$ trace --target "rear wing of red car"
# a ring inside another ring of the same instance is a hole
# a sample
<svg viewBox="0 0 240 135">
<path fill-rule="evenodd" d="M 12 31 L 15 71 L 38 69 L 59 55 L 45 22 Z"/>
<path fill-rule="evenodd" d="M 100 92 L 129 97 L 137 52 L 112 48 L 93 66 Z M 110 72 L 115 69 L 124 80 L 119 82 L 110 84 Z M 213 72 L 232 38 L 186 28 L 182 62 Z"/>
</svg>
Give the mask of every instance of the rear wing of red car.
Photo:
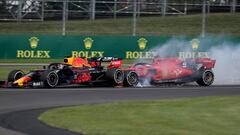
<svg viewBox="0 0 240 135">
<path fill-rule="evenodd" d="M 180 64 L 184 62 L 188 61 L 196 63 L 202 64 L 202 66 L 208 69 L 214 68 L 216 62 L 217 61 L 209 58 L 196 58 L 182 59 L 175 57 L 171 57 L 169 58 L 154 58 L 152 63 L 155 65 L 158 65 L 160 63 L 169 62 L 173 62 L 177 64 Z"/>
</svg>

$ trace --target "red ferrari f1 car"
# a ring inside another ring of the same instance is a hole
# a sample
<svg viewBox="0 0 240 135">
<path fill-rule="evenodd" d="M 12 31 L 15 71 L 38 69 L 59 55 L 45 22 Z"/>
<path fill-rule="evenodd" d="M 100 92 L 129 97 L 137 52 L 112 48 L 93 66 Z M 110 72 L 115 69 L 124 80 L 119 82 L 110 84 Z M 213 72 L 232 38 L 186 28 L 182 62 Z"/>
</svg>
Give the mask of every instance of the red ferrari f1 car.
<svg viewBox="0 0 240 135">
<path fill-rule="evenodd" d="M 138 83 L 138 76 L 136 72 L 130 69 L 122 69 L 121 67 L 122 63 L 122 59 L 112 57 L 92 58 L 76 58 L 70 57 L 64 59 L 64 63 L 52 63 L 43 69 L 39 70 L 31 71 L 25 75 L 21 70 L 14 70 L 9 73 L 7 83 L 9 87 L 48 87 L 52 88 L 59 85 L 68 84 L 85 84 L 90 85 L 98 83 L 96 82 L 101 82 L 101 84 L 107 84 L 113 86 L 119 85 L 130 86 L 136 86 Z M 102 65 L 103 62 L 108 62 L 107 66 Z"/>
<path fill-rule="evenodd" d="M 171 83 L 176 83 L 180 84 L 190 82 L 196 82 L 198 85 L 203 86 L 209 86 L 213 83 L 214 79 L 214 74 L 212 70 L 212 68 L 214 68 L 216 60 L 213 60 L 209 58 L 201 58 L 183 59 L 185 60 L 178 58 L 154 58 L 152 62 L 153 63 L 138 63 L 133 66 L 132 65 L 132 70 L 136 71 L 139 77 L 139 83 L 144 84 L 146 81 L 152 85 L 154 84 Z"/>
</svg>

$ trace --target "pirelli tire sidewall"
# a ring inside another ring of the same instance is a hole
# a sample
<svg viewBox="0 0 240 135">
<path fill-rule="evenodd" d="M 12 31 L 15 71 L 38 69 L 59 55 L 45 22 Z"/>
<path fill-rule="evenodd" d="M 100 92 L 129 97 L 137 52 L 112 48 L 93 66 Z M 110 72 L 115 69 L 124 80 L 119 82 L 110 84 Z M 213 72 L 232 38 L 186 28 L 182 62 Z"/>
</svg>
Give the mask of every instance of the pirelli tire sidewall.
<svg viewBox="0 0 240 135">
<path fill-rule="evenodd" d="M 131 87 L 137 86 L 138 82 L 139 82 L 139 78 L 137 73 L 134 71 L 125 71 L 124 74 L 124 83 L 123 81 L 124 86 Z"/>
<path fill-rule="evenodd" d="M 212 70 L 205 70 L 201 72 L 200 71 L 200 76 L 198 80 L 196 81 L 199 86 L 208 86 L 212 85 L 213 81 L 214 83 L 215 76 Z"/>
<path fill-rule="evenodd" d="M 53 70 L 47 70 L 45 71 L 44 71 L 40 78 L 41 82 L 42 80 L 44 84 L 44 87 L 53 88 L 57 86 L 59 82 L 59 77 L 57 73 Z"/>
<path fill-rule="evenodd" d="M 124 74 L 122 70 L 117 68 L 112 68 L 114 69 L 108 69 L 105 74 L 105 78 L 110 84 L 111 85 L 118 85 L 123 83 L 124 79 Z"/>
</svg>

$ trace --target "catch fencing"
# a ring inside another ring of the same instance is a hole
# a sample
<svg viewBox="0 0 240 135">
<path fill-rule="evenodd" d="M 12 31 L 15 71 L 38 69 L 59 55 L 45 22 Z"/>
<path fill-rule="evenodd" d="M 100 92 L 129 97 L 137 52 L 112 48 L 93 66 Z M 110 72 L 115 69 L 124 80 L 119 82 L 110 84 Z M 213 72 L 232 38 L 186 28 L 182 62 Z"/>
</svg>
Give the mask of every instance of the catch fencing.
<svg viewBox="0 0 240 135">
<path fill-rule="evenodd" d="M 37 20 L 42 21 L 47 20 L 62 19 L 62 15 L 65 13 L 67 19 L 90 19 L 94 20 L 96 18 L 114 18 L 128 16 L 132 16 L 135 11 L 137 15 L 138 16 L 155 15 L 159 15 L 163 16 L 168 15 L 183 15 L 200 13 L 202 12 L 203 2 L 200 0 L 1 0 L 0 3 L 1 10 L 0 15 L 0 20 L 4 20 L 8 21 L 12 20 L 19 21 L 26 20 L 30 21 Z M 216 12 L 229 12 L 234 13 L 240 11 L 240 1 L 234 0 L 213 0 L 207 1 L 205 0 L 206 5 L 207 13 Z M 136 5 L 136 11 L 134 9 Z"/>
<path fill-rule="evenodd" d="M 59 20 L 59 23 L 53 24 L 55 28 L 60 30 L 62 35 L 66 35 L 66 23 L 70 20 L 94 20 L 100 18 L 112 18 L 116 19 L 121 18 L 132 18 L 132 22 L 126 24 L 131 26 L 132 35 L 136 35 L 137 24 L 137 20 L 141 17 L 155 16 L 178 15 L 201 14 L 203 15 L 201 23 L 202 23 L 202 33 L 204 33 L 204 27 L 205 23 L 204 18 L 206 14 L 221 12 L 231 13 L 234 14 L 240 11 L 240 2 L 237 0 L 209 0 L 211 1 L 203 0 L 139 0 L 0 0 L 0 21 L 15 21 L 17 22 L 36 21 Z"/>
</svg>

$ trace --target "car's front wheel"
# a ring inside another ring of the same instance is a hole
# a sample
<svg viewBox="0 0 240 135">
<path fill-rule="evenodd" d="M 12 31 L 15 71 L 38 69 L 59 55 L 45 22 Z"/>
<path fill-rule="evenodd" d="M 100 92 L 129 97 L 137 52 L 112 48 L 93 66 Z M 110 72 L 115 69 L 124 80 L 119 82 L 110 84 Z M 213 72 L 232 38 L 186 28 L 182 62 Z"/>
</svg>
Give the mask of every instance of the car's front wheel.
<svg viewBox="0 0 240 135">
<path fill-rule="evenodd" d="M 15 70 L 11 71 L 8 75 L 8 82 L 13 82 L 19 79 L 24 76 L 24 72 L 20 70 Z"/>
<path fill-rule="evenodd" d="M 45 88 L 46 87 L 48 87 L 52 88 L 57 86 L 59 81 L 59 77 L 57 73 L 53 71 L 44 71 L 42 75 L 41 74 L 41 79 L 44 83 Z"/>
<path fill-rule="evenodd" d="M 125 71 L 124 75 L 125 79 L 124 77 L 124 83 L 123 81 L 124 86 L 132 87 L 137 86 L 138 82 L 138 74 L 134 71 Z"/>
</svg>

